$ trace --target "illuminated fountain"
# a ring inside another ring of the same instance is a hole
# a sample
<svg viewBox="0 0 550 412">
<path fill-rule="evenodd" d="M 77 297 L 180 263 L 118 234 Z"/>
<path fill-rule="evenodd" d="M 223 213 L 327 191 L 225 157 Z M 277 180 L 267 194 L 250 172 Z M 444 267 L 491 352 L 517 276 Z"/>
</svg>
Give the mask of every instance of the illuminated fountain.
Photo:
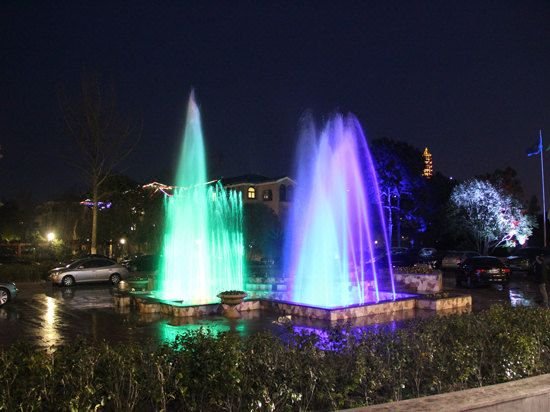
<svg viewBox="0 0 550 412">
<path fill-rule="evenodd" d="M 152 293 L 131 292 L 117 297 L 118 306 L 131 304 L 142 314 L 162 313 L 179 319 L 221 314 L 218 296 L 225 291 L 232 297 L 240 296 L 239 302 L 222 302 L 222 307 L 231 306 L 248 317 L 264 311 L 279 315 L 283 321 L 295 316 L 312 320 L 336 321 L 360 318 L 376 323 L 412 316 L 416 309 L 440 310 L 439 300 L 433 297 L 423 299 L 416 294 L 396 292 L 376 174 L 361 126 L 353 116 L 334 116 L 318 136 L 312 121 L 306 122 L 297 152 L 297 184 L 287 223 L 283 280 L 290 279 L 284 284 L 277 284 L 275 278 L 262 280 L 257 286 L 250 278 L 245 282 L 242 197 L 240 193 L 225 190 L 220 183 L 206 183 L 205 153 L 199 112 L 192 94 L 189 103 L 183 144 L 174 193 L 165 198 L 166 219 L 164 243 L 156 290 Z M 471 307 L 471 299 L 460 297 L 442 306 Z M 438 288 L 442 284 L 440 275 L 433 287 Z M 411 274 L 415 282 L 421 275 Z M 376 243 L 384 247 L 381 251 Z"/>
<path fill-rule="evenodd" d="M 327 123 L 319 137 L 311 120 L 307 121 L 302 131 L 297 154 L 297 183 L 294 202 L 287 225 L 287 240 L 285 248 L 285 271 L 291 280 L 290 291 L 290 300 L 296 304 L 327 308 L 337 308 L 396 300 L 396 294 L 388 248 L 383 212 L 380 202 L 377 177 L 362 129 L 355 117 L 336 115 Z M 382 253 L 374 248 L 376 240 L 387 248 Z M 387 290 L 382 291 L 381 280 Z"/>
<path fill-rule="evenodd" d="M 222 291 L 235 290 L 242 290 L 244 286 L 244 255 L 242 221 L 242 200 L 240 192 L 226 191 L 220 182 L 207 184 L 205 154 L 200 114 L 192 93 L 189 99 L 183 145 L 176 177 L 176 188 L 173 195 L 165 198 L 166 227 L 165 231 L 162 256 L 160 263 L 158 286 L 155 296 L 165 300 L 178 301 L 186 305 L 194 305 L 214 303 L 220 300 L 215 296 Z"/>
</svg>

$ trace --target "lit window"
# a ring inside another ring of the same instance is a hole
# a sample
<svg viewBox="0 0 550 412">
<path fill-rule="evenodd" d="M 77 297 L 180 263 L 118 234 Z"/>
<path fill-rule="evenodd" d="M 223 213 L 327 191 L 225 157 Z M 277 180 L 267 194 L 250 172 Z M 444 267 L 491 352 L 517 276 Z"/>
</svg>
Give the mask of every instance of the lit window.
<svg viewBox="0 0 550 412">
<path fill-rule="evenodd" d="M 255 199 L 256 197 L 256 191 L 254 187 L 249 187 L 247 193 L 248 200 L 249 199 Z"/>
<path fill-rule="evenodd" d="M 264 201 L 271 201 L 272 199 L 272 190 L 267 189 L 269 190 L 264 190 L 262 193 L 262 197 Z"/>
<path fill-rule="evenodd" d="M 287 195 L 286 186 L 283 184 L 282 184 L 279 189 L 279 201 L 286 201 L 287 199 Z"/>
</svg>

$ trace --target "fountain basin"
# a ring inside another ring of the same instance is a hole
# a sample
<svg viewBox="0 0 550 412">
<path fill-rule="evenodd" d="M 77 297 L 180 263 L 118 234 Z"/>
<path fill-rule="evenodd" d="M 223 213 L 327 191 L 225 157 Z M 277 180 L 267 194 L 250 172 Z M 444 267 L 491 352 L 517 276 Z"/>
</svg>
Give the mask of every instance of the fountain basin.
<svg viewBox="0 0 550 412">
<path fill-rule="evenodd" d="M 352 320 L 362 318 L 416 311 L 432 311 L 444 313 L 452 309 L 462 309 L 469 310 L 472 304 L 471 295 L 454 295 L 446 294 L 426 296 L 409 294 L 397 294 L 397 298 L 393 300 L 387 300 L 369 304 L 334 307 L 327 307 L 304 305 L 283 300 L 263 299 L 252 299 L 246 300 L 233 307 L 239 312 L 261 311 L 285 316 L 289 315 L 302 318 L 329 321 Z M 179 317 L 197 317 L 219 315 L 223 313 L 224 305 L 217 303 L 186 305 L 180 302 L 168 301 L 156 298 L 150 294 L 131 292 L 123 296 L 115 296 L 115 298 L 133 307 L 140 313 L 160 313 L 168 316 Z"/>
<path fill-rule="evenodd" d="M 464 295 L 445 293 L 437 293 L 435 294 L 430 294 L 417 297 L 417 308 L 422 309 L 426 309 L 440 312 L 465 307 L 472 307 L 472 299 L 471 295 Z"/>
</svg>

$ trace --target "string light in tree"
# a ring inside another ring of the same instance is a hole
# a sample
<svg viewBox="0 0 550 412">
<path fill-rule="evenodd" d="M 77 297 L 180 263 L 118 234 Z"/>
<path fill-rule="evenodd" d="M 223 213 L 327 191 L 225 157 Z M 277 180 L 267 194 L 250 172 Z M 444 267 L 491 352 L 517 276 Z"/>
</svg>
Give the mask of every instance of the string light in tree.
<svg viewBox="0 0 550 412">
<path fill-rule="evenodd" d="M 109 201 L 105 202 L 100 201 L 98 202 L 97 203 L 98 209 L 101 210 L 110 209 L 112 205 L 112 202 Z M 94 206 L 94 202 L 90 199 L 86 199 L 86 200 L 80 202 L 80 204 L 89 207 L 87 208 L 91 208 Z"/>
</svg>

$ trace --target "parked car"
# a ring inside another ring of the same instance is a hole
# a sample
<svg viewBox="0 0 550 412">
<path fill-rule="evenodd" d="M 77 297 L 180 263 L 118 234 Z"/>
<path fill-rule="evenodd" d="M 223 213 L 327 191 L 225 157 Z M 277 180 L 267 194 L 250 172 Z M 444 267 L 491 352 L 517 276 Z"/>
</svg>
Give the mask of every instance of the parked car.
<svg viewBox="0 0 550 412">
<path fill-rule="evenodd" d="M 13 282 L 1 282 L 0 280 L 0 307 L 4 306 L 7 303 L 12 300 L 17 296 L 18 290 L 15 283 Z"/>
<path fill-rule="evenodd" d="M 416 257 L 411 254 L 408 249 L 404 248 L 391 248 L 391 261 L 393 267 L 403 267 L 412 266 L 417 261 Z"/>
<path fill-rule="evenodd" d="M 418 263 L 424 264 L 428 264 L 434 268 L 440 267 L 441 259 L 436 248 L 425 247 L 418 250 L 417 255 L 417 259 Z"/>
<path fill-rule="evenodd" d="M 392 266 L 396 267 L 400 267 L 413 266 L 417 264 L 429 264 L 435 267 L 435 258 L 430 257 L 430 252 L 427 250 L 431 250 L 435 251 L 435 249 L 427 248 L 391 248 L 391 256 Z"/>
<path fill-rule="evenodd" d="M 141 272 L 145 271 L 149 272 L 156 271 L 158 267 L 159 261 L 159 256 L 155 255 L 141 255 L 129 260 L 125 263 L 120 262 L 124 265 L 123 266 L 127 267 L 130 272 L 134 272 L 136 271 Z"/>
<path fill-rule="evenodd" d="M 428 260 L 435 259 L 437 253 L 437 249 L 433 248 L 421 248 L 418 253 L 418 256 L 422 259 Z"/>
<path fill-rule="evenodd" d="M 88 258 L 98 258 L 111 259 L 105 255 L 99 254 L 86 254 L 82 255 L 71 255 L 67 256 L 57 263 L 57 266 L 49 270 L 50 275 L 53 271 L 57 271 L 65 268 L 69 265 L 71 265 L 78 261 Z"/>
<path fill-rule="evenodd" d="M 117 284 L 123 279 L 128 278 L 128 271 L 125 267 L 110 259 L 91 257 L 78 260 L 62 268 L 56 268 L 50 271 L 50 278 L 53 284 L 67 286 L 71 286 L 77 283 L 98 282 L 109 281 L 113 284 Z"/>
<path fill-rule="evenodd" d="M 460 265 L 460 269 L 456 275 L 456 285 L 459 286 L 465 285 L 469 287 L 476 285 L 503 284 L 508 284 L 510 277 L 510 269 L 496 257 L 490 256 L 475 256 L 467 259 Z"/>
<path fill-rule="evenodd" d="M 480 256 L 480 253 L 473 251 L 448 251 L 446 255 L 443 258 L 441 264 L 441 268 L 446 269 L 459 269 L 460 265 L 467 259 L 471 257 Z"/>
<path fill-rule="evenodd" d="M 506 263 L 512 271 L 519 272 L 527 272 L 528 274 L 532 274 L 534 262 L 536 256 L 541 254 L 545 255 L 546 260 L 550 255 L 550 251 L 546 249 L 542 248 L 534 247 L 526 247 L 515 251 L 509 256 L 506 259 Z"/>
<path fill-rule="evenodd" d="M 391 247 L 390 250 L 391 255 L 393 256 L 401 254 L 407 254 L 409 251 L 409 249 L 405 247 Z"/>
</svg>

